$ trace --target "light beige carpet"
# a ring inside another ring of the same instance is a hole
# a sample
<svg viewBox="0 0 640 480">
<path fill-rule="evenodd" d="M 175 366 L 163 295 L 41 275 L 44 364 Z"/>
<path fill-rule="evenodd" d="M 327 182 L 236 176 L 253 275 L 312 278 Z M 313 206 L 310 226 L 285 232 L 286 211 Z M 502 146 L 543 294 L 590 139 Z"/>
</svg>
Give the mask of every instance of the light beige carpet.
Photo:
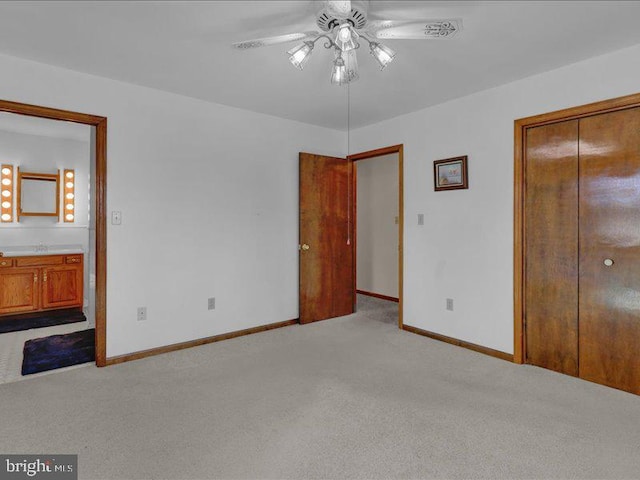
<svg viewBox="0 0 640 480">
<path fill-rule="evenodd" d="M 86 367 L 16 383 L 0 385 L 1 453 L 78 453 L 81 479 L 369 478 L 639 478 L 640 474 L 640 397 L 537 368 L 513 364 L 396 329 L 396 304 L 361 298 L 358 314 L 304 326 L 294 326 L 101 369 Z"/>
</svg>

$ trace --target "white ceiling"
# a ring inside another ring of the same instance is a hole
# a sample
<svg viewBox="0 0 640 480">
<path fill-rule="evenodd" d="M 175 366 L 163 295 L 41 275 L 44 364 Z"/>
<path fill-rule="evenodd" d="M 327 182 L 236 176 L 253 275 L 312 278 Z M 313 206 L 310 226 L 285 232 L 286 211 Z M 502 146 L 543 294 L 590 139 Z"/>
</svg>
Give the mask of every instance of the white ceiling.
<svg viewBox="0 0 640 480">
<path fill-rule="evenodd" d="M 292 32 L 316 30 L 314 14 L 319 5 L 312 0 L 260 1 L 143 1 L 139 2 L 95 1 L 0 2 L 0 52 L 11 55 L 294 120 L 339 129 L 347 128 L 347 88 L 330 85 L 331 53 L 318 44 L 304 72 L 291 67 L 284 52 L 296 43 L 242 51 L 231 48 L 232 42 Z M 640 1 L 379 1 L 371 0 L 369 12 L 371 19 L 412 20 L 435 18 L 463 18 L 464 30 L 451 40 L 397 40 L 385 42 L 398 52 L 395 61 L 380 72 L 364 46 L 358 53 L 361 79 L 350 87 L 351 109 L 351 128 L 366 125 L 581 60 L 640 43 Z"/>
</svg>

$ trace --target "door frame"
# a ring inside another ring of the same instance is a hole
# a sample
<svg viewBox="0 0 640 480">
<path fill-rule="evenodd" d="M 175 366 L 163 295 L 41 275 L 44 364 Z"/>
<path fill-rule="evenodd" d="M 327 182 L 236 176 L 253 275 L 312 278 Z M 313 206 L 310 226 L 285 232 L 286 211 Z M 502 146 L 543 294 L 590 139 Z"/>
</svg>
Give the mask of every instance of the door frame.
<svg viewBox="0 0 640 480">
<path fill-rule="evenodd" d="M 96 165 L 95 192 L 96 200 L 95 207 L 96 229 L 96 279 L 95 332 L 96 366 L 101 367 L 106 366 L 106 253 L 106 189 L 107 171 L 106 166 L 107 156 L 107 118 L 100 116 L 3 100 L 0 100 L 0 112 L 5 112 L 56 120 L 60 120 L 83 124 L 95 127 L 95 157 Z"/>
<path fill-rule="evenodd" d="M 514 351 L 513 362 L 519 364 L 526 363 L 526 342 L 525 315 L 526 308 L 524 295 L 525 289 L 525 267 L 526 263 L 525 252 L 526 233 L 524 220 L 525 216 L 526 170 L 526 137 L 527 129 L 549 124 L 632 108 L 640 106 L 640 93 L 639 93 L 542 114 L 515 120 L 514 125 Z"/>
<path fill-rule="evenodd" d="M 398 325 L 399 329 L 403 329 L 403 256 L 404 194 L 403 157 L 403 144 L 390 146 L 346 156 L 348 161 L 354 162 L 372 158 L 397 153 L 398 155 L 398 179 L 399 183 L 398 226 L 398 300 L 399 308 Z M 355 173 L 352 177 L 352 193 L 354 201 L 352 202 L 353 240 L 353 298 L 356 298 L 357 237 L 357 207 L 356 202 L 357 176 Z"/>
</svg>

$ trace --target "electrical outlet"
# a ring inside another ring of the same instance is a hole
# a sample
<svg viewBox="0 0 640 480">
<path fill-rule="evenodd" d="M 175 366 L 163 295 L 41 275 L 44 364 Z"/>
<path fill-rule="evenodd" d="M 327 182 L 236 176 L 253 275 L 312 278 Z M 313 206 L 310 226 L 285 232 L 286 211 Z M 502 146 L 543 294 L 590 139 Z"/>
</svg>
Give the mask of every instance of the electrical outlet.
<svg viewBox="0 0 640 480">
<path fill-rule="evenodd" d="M 417 215 L 418 217 L 418 225 L 424 225 L 424 214 L 421 213 Z"/>
<path fill-rule="evenodd" d="M 208 298 L 208 310 L 212 310 L 215 309 L 215 297 L 212 297 Z"/>
<path fill-rule="evenodd" d="M 142 321 L 147 320 L 147 308 L 145 307 L 138 307 L 137 312 L 137 319 L 138 321 Z"/>
<path fill-rule="evenodd" d="M 453 303 L 453 299 L 449 298 L 447 298 L 446 301 L 446 309 L 450 311 L 452 311 L 454 310 Z"/>
</svg>

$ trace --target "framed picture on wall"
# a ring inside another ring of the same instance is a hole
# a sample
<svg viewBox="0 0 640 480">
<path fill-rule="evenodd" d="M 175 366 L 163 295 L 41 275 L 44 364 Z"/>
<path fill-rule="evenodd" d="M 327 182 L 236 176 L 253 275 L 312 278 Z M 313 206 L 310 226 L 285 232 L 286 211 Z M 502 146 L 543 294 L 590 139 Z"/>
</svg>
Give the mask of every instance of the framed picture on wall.
<svg viewBox="0 0 640 480">
<path fill-rule="evenodd" d="M 434 161 L 434 187 L 435 191 L 462 189 L 468 189 L 467 156 L 461 156 L 452 158 Z"/>
</svg>

